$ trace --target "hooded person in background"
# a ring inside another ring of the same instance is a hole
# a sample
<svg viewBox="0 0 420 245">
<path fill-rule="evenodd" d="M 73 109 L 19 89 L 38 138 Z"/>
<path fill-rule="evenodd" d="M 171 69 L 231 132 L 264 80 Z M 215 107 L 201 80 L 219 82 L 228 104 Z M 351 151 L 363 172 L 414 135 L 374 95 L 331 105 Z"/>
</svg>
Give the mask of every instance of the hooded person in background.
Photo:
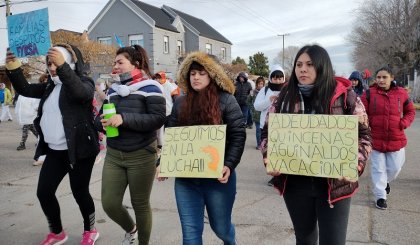
<svg viewBox="0 0 420 245">
<path fill-rule="evenodd" d="M 265 121 L 270 107 L 275 98 L 277 97 L 281 89 L 285 83 L 285 77 L 283 68 L 279 65 L 274 65 L 270 70 L 269 78 L 269 82 L 267 86 L 259 92 L 255 99 L 254 106 L 255 110 L 261 112 L 260 118 L 260 122 L 259 126 L 261 130 L 264 126 Z M 273 184 L 274 176 L 266 183 L 270 186 L 274 185 Z M 260 148 L 260 146 L 257 147 Z"/>
<path fill-rule="evenodd" d="M 248 75 L 244 72 L 240 72 L 236 78 L 235 87 L 234 97 L 235 97 L 240 107 L 244 117 L 244 124 L 247 125 L 248 118 L 249 108 L 247 104 L 247 100 L 249 95 L 252 90 L 252 86 L 251 85 L 248 81 Z"/>
<path fill-rule="evenodd" d="M 40 245 L 63 243 L 69 238 L 62 226 L 59 203 L 55 195 L 58 187 L 65 175 L 69 174 L 70 187 L 82 214 L 84 226 L 81 244 L 93 244 L 98 239 L 99 235 L 94 226 L 95 222 L 95 208 L 93 200 L 89 192 L 89 184 L 93 166 L 96 156 L 99 151 L 98 137 L 93 124 L 92 102 L 94 93 L 94 82 L 83 74 L 84 66 L 81 52 L 76 48 L 67 44 L 60 44 L 49 49 L 46 59 L 49 76 L 47 83 L 35 84 L 29 84 L 23 74 L 20 62 L 11 51 L 7 51 L 6 64 L 7 74 L 17 92 L 23 96 L 40 99 L 38 111 L 34 124 L 39 134 L 39 140 L 35 156 L 47 154 L 40 172 L 37 190 L 37 195 L 51 231 Z"/>
<path fill-rule="evenodd" d="M 360 96 L 363 94 L 364 90 L 364 88 L 361 75 L 358 71 L 353 71 L 348 79 L 352 82 L 352 87 L 354 92 L 359 96 Z"/>
<path fill-rule="evenodd" d="M 9 106 L 12 104 L 13 98 L 11 93 L 9 89 L 6 87 L 4 83 L 0 83 L 0 101 L 2 108 L 2 109 L 0 117 L 0 122 L 3 121 L 12 121 L 13 119 L 11 115 Z"/>
<path fill-rule="evenodd" d="M 364 88 L 364 90 L 370 89 L 368 88 L 373 84 L 371 84 L 374 79 L 371 76 L 371 72 L 367 69 L 366 69 L 362 72 L 361 73 L 362 80 L 362 84 Z"/>
</svg>

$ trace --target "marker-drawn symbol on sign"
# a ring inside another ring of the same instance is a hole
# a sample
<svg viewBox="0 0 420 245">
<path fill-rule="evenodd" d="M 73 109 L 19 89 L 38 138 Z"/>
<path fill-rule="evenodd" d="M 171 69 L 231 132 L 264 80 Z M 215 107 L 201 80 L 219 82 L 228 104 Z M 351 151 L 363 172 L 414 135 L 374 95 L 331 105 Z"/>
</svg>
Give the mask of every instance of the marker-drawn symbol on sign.
<svg viewBox="0 0 420 245">
<path fill-rule="evenodd" d="M 211 160 L 208 164 L 208 168 L 214 171 L 218 170 L 217 169 L 217 166 L 220 160 L 220 157 L 218 151 L 215 147 L 211 146 L 205 146 L 207 147 L 203 147 L 202 150 L 205 153 L 210 154 Z"/>
</svg>

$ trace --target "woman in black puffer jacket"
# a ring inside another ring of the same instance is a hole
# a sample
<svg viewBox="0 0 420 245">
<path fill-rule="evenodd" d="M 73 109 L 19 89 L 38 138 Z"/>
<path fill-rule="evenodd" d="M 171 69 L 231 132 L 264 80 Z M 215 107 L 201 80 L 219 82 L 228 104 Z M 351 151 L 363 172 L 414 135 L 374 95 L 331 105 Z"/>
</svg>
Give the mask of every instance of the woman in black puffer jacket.
<svg viewBox="0 0 420 245">
<path fill-rule="evenodd" d="M 222 68 L 213 58 L 203 52 L 194 52 L 187 56 L 181 65 L 178 77 L 179 85 L 187 95 L 177 98 L 168 122 L 168 127 L 181 126 L 212 125 L 226 124 L 226 137 L 224 163 L 222 177 L 217 179 L 203 178 L 175 178 L 175 192 L 178 210 L 182 227 L 184 244 L 203 244 L 202 239 L 204 212 L 204 207 L 206 207 L 211 227 L 218 237 L 226 244 L 235 244 L 235 230 L 231 220 L 232 210 L 236 192 L 236 178 L 235 169 L 240 161 L 244 149 L 246 134 L 241 110 L 233 94 L 235 87 Z"/>
<path fill-rule="evenodd" d="M 107 94 L 108 98 L 103 104 L 111 103 L 115 105 L 116 114 L 107 119 L 102 117 L 103 107 L 95 121 L 98 131 L 109 126 L 118 128 L 119 136 L 107 138 L 107 150 L 102 173 L 102 189 L 101 194 L 103 208 L 107 215 L 126 232 L 122 244 L 133 244 L 137 238 L 141 245 L 149 243 L 152 226 L 152 210 L 150 204 L 150 198 L 156 169 L 157 151 L 157 130 L 162 127 L 166 119 L 166 109 L 162 86 L 158 82 L 151 79 L 147 54 L 144 48 L 139 45 L 128 46 L 117 49 L 112 75 L 113 80 Z M 123 198 L 128 186 L 135 215 L 135 221 L 130 215 L 123 203 Z"/>
</svg>

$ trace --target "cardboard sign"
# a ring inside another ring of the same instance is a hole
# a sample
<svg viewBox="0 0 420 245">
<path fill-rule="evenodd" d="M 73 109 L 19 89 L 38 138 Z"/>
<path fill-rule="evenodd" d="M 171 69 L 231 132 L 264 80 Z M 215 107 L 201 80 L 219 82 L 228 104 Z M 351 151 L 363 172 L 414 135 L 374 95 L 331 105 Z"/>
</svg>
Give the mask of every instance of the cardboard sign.
<svg viewBox="0 0 420 245">
<path fill-rule="evenodd" d="M 226 125 L 202 125 L 200 126 L 174 127 L 165 129 L 165 138 L 161 153 L 159 177 L 180 177 L 203 178 L 218 178 L 222 177 L 222 170 L 224 165 L 224 161 L 226 134 Z"/>
<path fill-rule="evenodd" d="M 15 15 L 8 16 L 7 19 L 9 47 L 17 57 L 38 56 L 46 54 L 51 45 L 48 15 L 48 8 Z"/>
<path fill-rule="evenodd" d="M 268 147 L 267 156 L 268 158 L 267 171 L 278 170 L 282 173 L 310 176 L 335 178 L 344 177 L 353 180 L 358 180 L 358 120 L 357 116 L 347 115 L 323 115 L 301 114 L 277 114 L 271 113 L 269 117 L 268 136 Z"/>
</svg>

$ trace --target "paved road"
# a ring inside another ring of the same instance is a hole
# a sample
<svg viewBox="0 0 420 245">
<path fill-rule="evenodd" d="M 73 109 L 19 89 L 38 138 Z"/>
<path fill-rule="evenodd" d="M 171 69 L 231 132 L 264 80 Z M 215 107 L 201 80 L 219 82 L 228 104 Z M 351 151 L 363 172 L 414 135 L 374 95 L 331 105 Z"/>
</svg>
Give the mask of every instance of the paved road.
<svg viewBox="0 0 420 245">
<path fill-rule="evenodd" d="M 392 244 L 405 245 L 420 244 L 420 169 L 419 165 L 420 141 L 420 115 L 418 115 L 414 124 L 407 132 L 409 139 L 407 150 L 407 161 L 398 179 L 391 184 L 392 189 L 388 201 L 389 209 L 384 211 L 374 208 L 368 167 L 360 180 L 360 191 L 352 200 L 351 211 L 347 239 L 347 244 Z M 32 167 L 32 157 L 35 147 L 35 139 L 30 135 L 26 150 L 19 152 L 15 151 L 20 139 L 20 126 L 14 121 L 0 123 L 0 244 L 6 245 L 38 244 L 48 231 L 47 224 L 36 196 L 36 185 L 40 167 Z M 237 194 L 233 217 L 236 228 L 238 244 L 247 245 L 295 244 L 292 226 L 283 199 L 270 187 L 266 185 L 268 179 L 263 170 L 260 153 L 255 148 L 255 130 L 247 129 L 248 138 L 243 159 L 237 170 Z M 152 193 L 153 221 L 153 228 L 150 245 L 182 244 L 181 231 L 176 209 L 172 179 L 162 183 L 155 182 Z M 94 165 L 91 183 L 91 192 L 96 205 L 97 228 L 102 235 L 96 244 L 120 244 L 124 232 L 106 216 L 101 206 L 100 193 L 102 163 Z M 64 228 L 69 234 L 68 244 L 79 244 L 83 227 L 80 213 L 71 193 L 67 178 L 62 183 L 57 192 L 61 208 Z M 215 236 L 206 221 L 204 236 L 204 244 L 222 244 Z M 129 207 L 131 206 L 127 195 L 123 203 Z"/>
</svg>

